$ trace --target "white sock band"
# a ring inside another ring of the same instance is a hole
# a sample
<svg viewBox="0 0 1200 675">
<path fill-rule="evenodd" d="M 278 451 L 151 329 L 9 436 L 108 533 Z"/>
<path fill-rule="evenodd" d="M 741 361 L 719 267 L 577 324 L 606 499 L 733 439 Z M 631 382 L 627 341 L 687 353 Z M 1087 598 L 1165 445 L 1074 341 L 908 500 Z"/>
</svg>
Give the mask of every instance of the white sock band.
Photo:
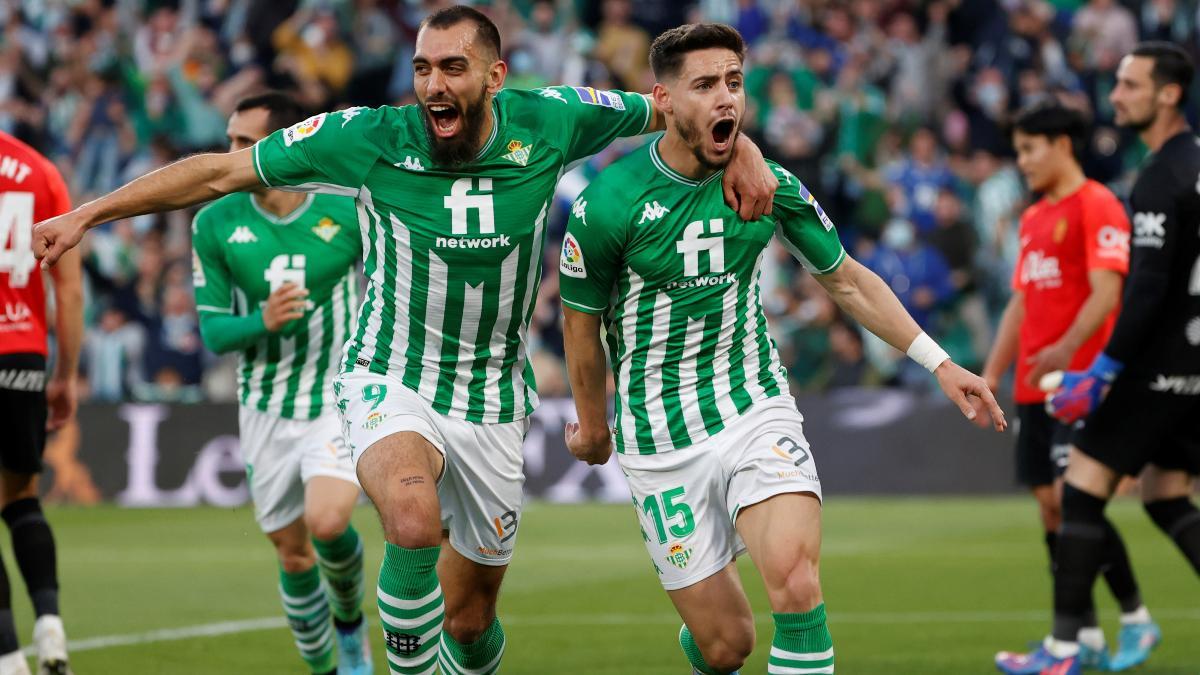
<svg viewBox="0 0 1200 675">
<path fill-rule="evenodd" d="M 925 332 L 921 332 L 908 348 L 907 355 L 931 373 L 944 362 L 950 358 L 947 352 L 943 349 L 929 336 Z"/>
</svg>

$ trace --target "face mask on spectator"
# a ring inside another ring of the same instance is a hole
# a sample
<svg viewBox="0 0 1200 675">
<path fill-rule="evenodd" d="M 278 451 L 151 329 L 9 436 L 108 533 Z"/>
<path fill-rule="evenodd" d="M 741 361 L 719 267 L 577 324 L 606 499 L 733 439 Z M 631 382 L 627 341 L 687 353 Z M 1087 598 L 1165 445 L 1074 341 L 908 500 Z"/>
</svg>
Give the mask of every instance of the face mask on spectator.
<svg viewBox="0 0 1200 675">
<path fill-rule="evenodd" d="M 996 83 L 989 83 L 980 86 L 976 93 L 977 98 L 981 106 L 988 110 L 995 111 L 1003 104 L 1005 93 L 1003 86 Z"/>
<path fill-rule="evenodd" d="M 914 242 L 915 234 L 912 225 L 906 221 L 902 220 L 893 220 L 886 226 L 881 235 L 881 240 L 884 245 L 895 250 L 907 250 Z"/>
</svg>

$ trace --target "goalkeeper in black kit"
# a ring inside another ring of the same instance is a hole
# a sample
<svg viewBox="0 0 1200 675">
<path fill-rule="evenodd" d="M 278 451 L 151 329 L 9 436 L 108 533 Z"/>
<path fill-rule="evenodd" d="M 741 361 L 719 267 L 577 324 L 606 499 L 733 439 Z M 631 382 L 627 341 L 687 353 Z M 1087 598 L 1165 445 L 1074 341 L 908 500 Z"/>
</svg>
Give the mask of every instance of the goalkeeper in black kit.
<svg viewBox="0 0 1200 675">
<path fill-rule="evenodd" d="M 1118 125 L 1135 130 L 1151 152 L 1141 167 L 1130 200 L 1133 216 L 1130 269 L 1121 312 L 1108 344 L 1086 372 L 1068 372 L 1046 404 L 1051 414 L 1066 423 L 1085 422 L 1069 452 L 1055 570 L 1053 631 L 1041 648 L 1030 654 L 1000 653 L 995 661 L 1000 671 L 1014 675 L 1074 675 L 1079 672 L 1077 637 L 1104 554 L 1104 510 L 1123 475 L 1141 476 L 1141 493 L 1147 513 L 1200 574 L 1200 511 L 1190 497 L 1200 470 L 1200 143 L 1182 112 L 1195 69 L 1187 52 L 1172 43 L 1144 42 L 1121 61 L 1111 99 Z M 1147 630 L 1122 630 L 1122 640 L 1136 641 L 1135 658 L 1127 663 L 1112 662 L 1113 670 L 1129 668 L 1145 660 L 1162 637 L 1152 623 Z"/>
</svg>

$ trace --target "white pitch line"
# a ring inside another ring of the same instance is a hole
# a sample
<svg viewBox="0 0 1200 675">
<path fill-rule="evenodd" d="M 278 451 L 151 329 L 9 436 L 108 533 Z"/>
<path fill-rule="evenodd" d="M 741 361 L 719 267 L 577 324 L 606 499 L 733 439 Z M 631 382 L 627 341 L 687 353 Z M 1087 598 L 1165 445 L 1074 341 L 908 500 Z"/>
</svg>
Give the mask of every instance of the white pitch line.
<svg viewBox="0 0 1200 675">
<path fill-rule="evenodd" d="M 126 634 L 91 637 L 68 642 L 68 653 L 204 637 L 216 637 L 230 634 L 284 628 L 288 625 L 283 617 L 273 616 L 242 620 L 220 622 Z M 1029 610 L 1023 611 L 868 612 L 831 612 L 829 616 L 831 624 L 958 623 L 996 623 L 1037 621 L 1047 619 L 1050 615 L 1049 611 Z M 674 624 L 680 621 L 675 614 L 662 613 L 658 614 L 623 614 L 512 616 L 503 619 L 504 623 L 513 626 L 540 626 L 569 625 L 573 626 Z M 1153 616 L 1160 619 L 1200 621 L 1200 609 L 1156 609 Z M 755 614 L 756 622 L 767 623 L 773 619 L 770 614 Z M 23 650 L 26 656 L 32 656 L 34 651 L 32 645 Z"/>
</svg>

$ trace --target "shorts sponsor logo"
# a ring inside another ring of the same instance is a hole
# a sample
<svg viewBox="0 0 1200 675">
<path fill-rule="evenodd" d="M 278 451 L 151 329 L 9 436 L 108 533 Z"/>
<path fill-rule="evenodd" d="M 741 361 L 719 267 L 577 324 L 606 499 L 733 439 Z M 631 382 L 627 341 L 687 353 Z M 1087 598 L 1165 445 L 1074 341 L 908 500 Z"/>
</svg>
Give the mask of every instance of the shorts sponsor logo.
<svg viewBox="0 0 1200 675">
<path fill-rule="evenodd" d="M 373 430 L 379 427 L 386 418 L 388 414 L 377 411 L 374 411 L 369 414 L 362 425 L 363 428 L 367 430 Z"/>
<path fill-rule="evenodd" d="M 510 556 L 512 553 L 512 549 L 486 547 L 484 546 L 477 546 L 477 552 L 481 555 L 487 557 L 498 557 L 502 558 Z"/>
<path fill-rule="evenodd" d="M 625 105 L 621 97 L 613 92 L 604 90 L 597 90 L 591 87 L 573 87 L 581 102 L 587 104 L 610 108 L 621 111 L 625 111 Z"/>
<path fill-rule="evenodd" d="M 313 135 L 321 128 L 328 113 L 321 113 L 321 114 L 311 117 L 284 130 L 284 137 L 285 146 L 289 147 L 294 143 L 304 139 Z"/>
<path fill-rule="evenodd" d="M 40 391 L 44 390 L 45 375 L 44 371 L 34 370 L 2 369 L 0 373 L 0 388 L 15 391 Z"/>
<path fill-rule="evenodd" d="M 1149 387 L 1151 391 L 1181 395 L 1200 395 L 1200 375 L 1173 375 L 1159 374 Z"/>
<path fill-rule="evenodd" d="M 560 272 L 568 276 L 576 278 L 586 278 L 586 269 L 582 252 L 580 245 L 572 235 L 568 233 L 564 239 L 560 261 Z"/>
<path fill-rule="evenodd" d="M 1133 245 L 1139 247 L 1162 248 L 1165 242 L 1165 214 L 1143 212 L 1134 214 L 1133 224 L 1134 228 L 1133 237 Z"/>
<path fill-rule="evenodd" d="M 692 549 L 685 546 L 679 543 L 674 543 L 668 550 L 668 554 L 666 559 L 669 563 L 682 570 L 686 568 L 690 560 L 692 553 Z"/>
<path fill-rule="evenodd" d="M 772 446 L 772 452 L 783 459 L 792 463 L 797 468 L 793 470 L 776 470 L 777 478 L 790 478 L 801 477 L 812 482 L 820 482 L 815 473 L 802 467 L 811 457 L 808 448 L 788 436 L 781 436 Z"/>
<path fill-rule="evenodd" d="M 493 518 L 493 525 L 501 544 L 508 541 L 514 537 L 516 533 L 518 522 L 518 518 L 517 513 L 513 510 L 509 510 L 499 516 Z"/>
</svg>

